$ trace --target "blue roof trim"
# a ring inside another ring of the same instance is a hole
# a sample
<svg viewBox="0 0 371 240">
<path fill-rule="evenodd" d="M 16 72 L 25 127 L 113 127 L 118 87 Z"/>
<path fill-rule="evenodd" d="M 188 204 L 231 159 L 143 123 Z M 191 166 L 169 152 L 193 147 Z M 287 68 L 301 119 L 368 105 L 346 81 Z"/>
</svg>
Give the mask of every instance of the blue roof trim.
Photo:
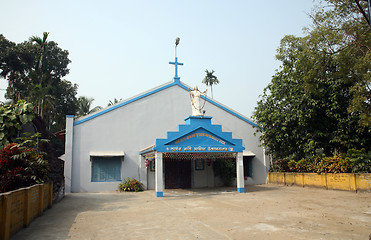
<svg viewBox="0 0 371 240">
<path fill-rule="evenodd" d="M 176 85 L 182 88 L 187 91 L 189 91 L 189 88 L 185 85 L 178 79 L 174 79 L 174 81 L 170 83 L 159 88 L 153 90 L 149 92 L 143 94 L 139 96 L 128 100 L 119 104 L 113 106 L 109 108 L 105 109 L 90 116 L 74 122 L 74 126 L 75 126 L 90 120 L 121 107 L 129 104 L 135 101 L 139 100 L 148 96 L 156 93 Z M 214 105 L 224 110 L 229 113 L 246 122 L 258 128 L 260 127 L 255 123 L 250 120 L 231 110 L 225 107 L 211 99 L 205 98 L 204 96 L 200 96 L 204 99 Z"/>
<path fill-rule="evenodd" d="M 135 101 L 139 100 L 148 96 L 156 93 L 163 90 L 178 84 L 174 82 L 173 82 L 164 86 L 136 97 L 121 103 L 113 106 L 104 110 L 100 112 L 98 112 L 88 117 L 75 122 L 74 125 L 75 126 L 90 120 L 104 114 L 114 110 L 121 107 L 129 104 Z"/>
</svg>

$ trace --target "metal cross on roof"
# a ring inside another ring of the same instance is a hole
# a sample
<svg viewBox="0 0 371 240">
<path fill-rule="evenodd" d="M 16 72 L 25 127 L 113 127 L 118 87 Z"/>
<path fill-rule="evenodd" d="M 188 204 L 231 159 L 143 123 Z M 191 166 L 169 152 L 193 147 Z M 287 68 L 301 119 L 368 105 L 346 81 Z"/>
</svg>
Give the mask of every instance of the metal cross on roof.
<svg viewBox="0 0 371 240">
<path fill-rule="evenodd" d="M 177 52 L 177 46 L 179 43 L 180 39 L 178 38 L 176 39 L 175 54 L 175 62 L 169 62 L 169 64 L 171 64 L 175 65 L 175 72 L 174 81 L 179 81 L 180 79 L 180 77 L 178 77 L 178 65 L 182 66 L 184 64 L 179 62 L 178 63 Z"/>
</svg>

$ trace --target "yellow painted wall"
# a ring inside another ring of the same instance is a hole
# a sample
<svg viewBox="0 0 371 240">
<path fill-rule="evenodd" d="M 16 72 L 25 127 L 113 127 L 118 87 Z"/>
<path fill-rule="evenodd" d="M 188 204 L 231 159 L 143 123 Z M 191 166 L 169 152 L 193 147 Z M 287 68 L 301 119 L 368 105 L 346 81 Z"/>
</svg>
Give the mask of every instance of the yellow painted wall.
<svg viewBox="0 0 371 240">
<path fill-rule="evenodd" d="M 273 172 L 269 174 L 269 181 L 273 183 L 284 183 L 284 179 L 285 175 L 281 173 L 275 172 Z"/>
<path fill-rule="evenodd" d="M 40 190 L 39 185 L 35 185 L 34 187 L 30 188 L 29 197 L 29 209 L 30 207 L 29 216 L 29 220 L 31 221 L 39 215 L 39 203 L 40 199 L 39 198 L 39 192 Z"/>
<path fill-rule="evenodd" d="M 329 189 L 339 190 L 358 191 L 371 191 L 371 174 L 369 173 L 356 174 L 348 173 L 335 173 L 337 174 L 327 173 L 318 174 L 314 173 L 289 173 L 275 172 L 273 173 L 268 173 L 268 179 L 269 183 L 274 183 L 290 185 L 306 186 L 315 187 L 319 187 Z"/>
<path fill-rule="evenodd" d="M 364 190 L 362 191 L 370 190 L 371 188 L 371 174 L 363 173 L 359 174 L 356 174 L 356 185 L 358 190 Z"/>
<path fill-rule="evenodd" d="M 310 186 L 315 187 L 326 188 L 326 174 L 308 173 L 304 173 L 304 186 Z"/>
<path fill-rule="evenodd" d="M 0 239 L 4 239 L 3 236 L 5 233 L 5 219 L 6 215 L 5 208 L 6 210 L 5 201 L 5 197 L 2 195 L 0 195 Z"/>
<path fill-rule="evenodd" d="M 303 186 L 303 174 L 301 173 L 285 173 L 285 184 L 288 185 L 294 185 Z"/>
<path fill-rule="evenodd" d="M 13 193 L 9 195 L 10 213 L 10 235 L 14 234 L 17 231 L 23 227 L 24 217 L 25 202 L 24 191 L 26 191 L 22 189 L 22 190 L 11 192 Z"/>
<path fill-rule="evenodd" d="M 355 174 L 350 174 L 342 173 L 332 174 L 328 173 L 327 176 L 327 185 L 328 189 L 334 189 L 343 190 L 356 191 L 355 178 Z"/>
<path fill-rule="evenodd" d="M 8 240 L 10 236 L 25 226 L 28 226 L 31 221 L 36 217 L 42 214 L 42 213 L 46 208 L 51 207 L 52 201 L 52 183 L 48 183 L 46 184 L 40 184 L 25 188 L 24 188 L 9 192 L 0 194 L 0 240 Z M 46 205 L 44 201 L 48 203 Z"/>
</svg>

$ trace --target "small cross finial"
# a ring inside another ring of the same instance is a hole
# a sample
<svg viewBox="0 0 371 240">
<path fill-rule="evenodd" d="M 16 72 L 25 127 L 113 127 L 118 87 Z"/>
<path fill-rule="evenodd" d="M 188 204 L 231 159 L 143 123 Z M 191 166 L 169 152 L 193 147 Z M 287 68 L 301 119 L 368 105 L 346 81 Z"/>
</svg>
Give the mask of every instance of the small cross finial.
<svg viewBox="0 0 371 240">
<path fill-rule="evenodd" d="M 169 62 L 169 64 L 171 64 L 175 65 L 175 72 L 174 81 L 178 81 L 181 79 L 178 76 L 178 65 L 182 66 L 183 64 L 184 63 L 179 63 L 177 57 L 177 47 L 180 41 L 180 40 L 179 36 L 177 39 L 176 37 L 175 46 L 175 62 Z"/>
</svg>

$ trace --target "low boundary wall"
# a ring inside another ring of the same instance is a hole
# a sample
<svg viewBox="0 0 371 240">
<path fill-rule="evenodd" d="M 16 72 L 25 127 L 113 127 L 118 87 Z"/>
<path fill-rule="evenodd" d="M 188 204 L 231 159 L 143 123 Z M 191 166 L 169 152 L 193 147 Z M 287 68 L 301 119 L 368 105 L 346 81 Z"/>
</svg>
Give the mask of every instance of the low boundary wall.
<svg viewBox="0 0 371 240">
<path fill-rule="evenodd" d="M 268 172 L 268 183 L 272 183 L 288 185 L 293 185 L 315 187 L 338 190 L 359 191 L 371 191 L 371 173 L 361 173 L 357 174 L 349 173 L 323 173 L 319 174 L 315 173 L 303 173 L 281 172 Z"/>
<path fill-rule="evenodd" d="M 22 228 L 28 226 L 34 218 L 41 215 L 46 209 L 52 207 L 53 185 L 50 181 L 50 183 L 40 184 L 34 185 L 30 187 L 23 188 L 13 191 L 0 194 L 0 240 L 7 240 L 15 233 Z"/>
</svg>

